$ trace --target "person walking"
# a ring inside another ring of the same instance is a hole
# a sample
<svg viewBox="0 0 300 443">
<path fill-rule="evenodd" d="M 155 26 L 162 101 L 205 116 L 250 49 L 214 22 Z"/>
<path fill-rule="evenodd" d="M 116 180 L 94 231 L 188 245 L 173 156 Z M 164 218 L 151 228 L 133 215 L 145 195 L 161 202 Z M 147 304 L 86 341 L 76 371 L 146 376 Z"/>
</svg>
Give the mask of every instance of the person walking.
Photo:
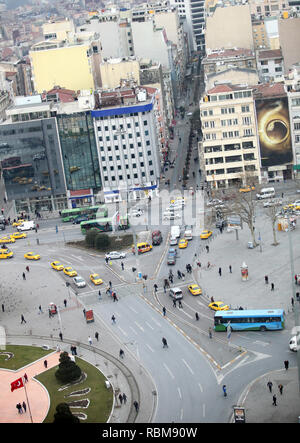
<svg viewBox="0 0 300 443">
<path fill-rule="evenodd" d="M 21 318 L 21 324 L 26 323 L 27 323 L 22 313 Z"/>
<path fill-rule="evenodd" d="M 274 291 L 274 283 L 271 283 L 271 291 Z"/>
<path fill-rule="evenodd" d="M 20 403 L 19 402 L 16 406 L 17 409 L 19 414 L 22 414 L 23 410 L 22 412 L 22 407 Z"/>
<path fill-rule="evenodd" d="M 227 390 L 226 385 L 223 385 L 222 388 L 224 396 L 225 397 L 227 397 Z"/>
<path fill-rule="evenodd" d="M 85 308 L 84 307 L 83 310 L 83 314 L 85 318 L 86 312 Z"/>
<path fill-rule="evenodd" d="M 154 284 L 154 290 L 156 293 L 158 288 L 157 284 Z M 170 278 L 170 277 L 169 276 L 169 278 Z"/>
<path fill-rule="evenodd" d="M 112 320 L 112 324 L 115 324 L 116 323 L 116 319 L 114 315 L 112 315 L 111 320 Z"/>
<path fill-rule="evenodd" d="M 266 274 L 264 278 L 265 280 L 265 284 L 268 284 L 268 277 Z"/>
<path fill-rule="evenodd" d="M 289 366 L 289 362 L 290 361 L 286 360 L 284 362 L 285 369 L 288 370 Z"/>
<path fill-rule="evenodd" d="M 123 401 L 123 395 L 120 393 L 118 397 L 121 405 L 122 405 Z"/>
<path fill-rule="evenodd" d="M 176 299 L 173 299 L 173 307 L 175 307 L 176 309 L 177 304 L 176 303 Z"/>
<path fill-rule="evenodd" d="M 92 340 L 90 335 L 88 338 L 89 345 L 92 345 Z"/>
<path fill-rule="evenodd" d="M 23 272 L 22 276 L 24 281 L 25 279 L 26 281 L 26 276 L 24 272 Z"/>
<path fill-rule="evenodd" d="M 47 360 L 44 360 L 44 366 L 46 369 L 48 364 Z"/>
<path fill-rule="evenodd" d="M 199 315 L 196 311 L 195 315 L 196 321 L 199 321 Z"/>
<path fill-rule="evenodd" d="M 270 381 L 267 382 L 267 386 L 269 389 L 270 393 L 272 393 L 272 389 L 273 383 Z"/>
<path fill-rule="evenodd" d="M 123 359 L 125 354 L 124 353 L 123 349 L 120 349 L 119 353 L 119 357 Z"/>
<path fill-rule="evenodd" d="M 219 276 L 223 275 L 222 274 L 222 270 L 220 266 L 218 272 L 219 272 Z"/>
<path fill-rule="evenodd" d="M 39 305 L 39 314 L 42 314 L 43 313 L 41 305 Z"/>
<path fill-rule="evenodd" d="M 212 337 L 212 330 L 210 326 L 208 331 L 209 335 L 210 340 Z"/>
<path fill-rule="evenodd" d="M 163 316 L 166 316 L 166 308 L 164 307 L 162 308 Z"/>
<path fill-rule="evenodd" d="M 121 262 L 121 267 L 123 271 L 124 269 L 124 264 L 125 263 Z"/>
<path fill-rule="evenodd" d="M 113 282 L 109 281 L 109 286 L 111 290 L 112 287 L 112 283 Z"/>
<path fill-rule="evenodd" d="M 63 335 L 61 331 L 60 331 L 59 335 L 61 342 L 63 339 Z"/>
<path fill-rule="evenodd" d="M 98 342 L 99 340 L 99 333 L 97 332 L 95 332 L 95 337 Z"/>
<path fill-rule="evenodd" d="M 65 298 L 63 302 L 65 307 L 67 306 L 67 300 Z"/>
<path fill-rule="evenodd" d="M 283 393 L 283 386 L 284 385 L 280 384 L 278 386 L 279 391 L 282 396 Z"/>
<path fill-rule="evenodd" d="M 229 272 L 232 273 L 232 267 L 233 266 L 229 265 Z"/>
<path fill-rule="evenodd" d="M 98 295 L 98 299 L 101 300 L 102 299 L 101 290 L 99 290 Z"/>
<path fill-rule="evenodd" d="M 114 303 L 116 301 L 118 301 L 118 300 L 117 296 L 115 292 L 113 292 L 112 297 L 113 295 L 113 299 Z"/>
<path fill-rule="evenodd" d="M 28 377 L 26 373 L 24 373 L 24 376 L 23 376 L 26 384 L 28 381 Z"/>
<path fill-rule="evenodd" d="M 5 312 L 5 308 L 3 302 L 2 305 L 2 312 Z"/>
<path fill-rule="evenodd" d="M 271 403 L 275 406 L 277 406 L 277 398 L 275 393 L 273 396 L 273 403 Z"/>
<path fill-rule="evenodd" d="M 209 247 L 210 246 L 206 245 L 206 250 L 208 254 L 209 252 Z"/>
<path fill-rule="evenodd" d="M 137 413 L 138 413 L 139 409 L 139 405 L 137 401 L 135 400 L 133 403 L 134 406 Z"/>
<path fill-rule="evenodd" d="M 127 401 L 127 397 L 125 393 L 123 393 L 123 401 L 125 405 Z"/>
<path fill-rule="evenodd" d="M 291 299 L 292 308 L 294 308 L 294 299 L 292 296 Z"/>
<path fill-rule="evenodd" d="M 181 300 L 178 301 L 179 308 L 183 308 Z"/>
<path fill-rule="evenodd" d="M 23 401 L 22 406 L 25 413 L 26 413 L 27 407 L 25 401 Z"/>
<path fill-rule="evenodd" d="M 166 338 L 162 337 L 164 338 L 162 338 L 163 348 L 167 347 L 168 349 L 168 344 Z"/>
<path fill-rule="evenodd" d="M 26 271 L 29 272 L 29 266 L 26 266 Z"/>
</svg>

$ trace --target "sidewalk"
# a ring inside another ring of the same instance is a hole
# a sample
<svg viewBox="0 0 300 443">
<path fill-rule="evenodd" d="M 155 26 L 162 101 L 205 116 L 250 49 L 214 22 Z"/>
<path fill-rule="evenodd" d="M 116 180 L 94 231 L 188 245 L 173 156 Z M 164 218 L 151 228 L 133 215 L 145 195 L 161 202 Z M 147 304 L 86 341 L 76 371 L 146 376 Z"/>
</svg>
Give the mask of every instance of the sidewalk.
<svg viewBox="0 0 300 443">
<path fill-rule="evenodd" d="M 299 423 L 300 411 L 300 397 L 298 381 L 298 375 L 297 368 L 290 368 L 287 370 L 283 369 L 265 374 L 253 381 L 245 390 L 241 396 L 238 405 L 245 407 L 245 413 L 246 423 Z M 267 386 L 268 381 L 273 382 L 272 390 L 272 394 Z M 277 406 L 273 406 L 273 395 L 276 394 L 277 400 Z M 281 396 L 278 388 L 279 383 L 283 385 L 283 392 Z"/>
</svg>

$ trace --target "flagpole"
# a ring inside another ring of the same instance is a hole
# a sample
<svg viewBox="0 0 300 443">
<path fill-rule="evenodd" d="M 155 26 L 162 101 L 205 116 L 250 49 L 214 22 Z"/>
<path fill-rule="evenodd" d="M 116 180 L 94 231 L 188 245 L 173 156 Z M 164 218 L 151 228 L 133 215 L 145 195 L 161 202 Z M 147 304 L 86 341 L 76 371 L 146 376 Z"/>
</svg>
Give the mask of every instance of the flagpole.
<svg viewBox="0 0 300 443">
<path fill-rule="evenodd" d="M 24 382 L 25 393 L 28 407 L 29 412 L 31 421 L 31 423 L 33 423 L 33 419 L 32 416 L 29 402 L 27 394 L 26 386 L 26 382 Z"/>
</svg>

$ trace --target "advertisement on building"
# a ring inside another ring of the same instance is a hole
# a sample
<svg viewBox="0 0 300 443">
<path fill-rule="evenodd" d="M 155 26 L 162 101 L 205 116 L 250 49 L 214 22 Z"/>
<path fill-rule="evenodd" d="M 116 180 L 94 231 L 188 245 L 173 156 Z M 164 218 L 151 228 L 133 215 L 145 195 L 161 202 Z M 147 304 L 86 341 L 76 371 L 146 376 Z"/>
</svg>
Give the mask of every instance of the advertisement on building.
<svg viewBox="0 0 300 443">
<path fill-rule="evenodd" d="M 262 167 L 267 167 L 277 165 L 281 165 L 293 162 L 293 156 L 291 135 L 289 119 L 288 101 L 286 96 L 281 98 L 265 99 L 259 99 L 255 101 L 256 108 L 258 129 L 260 148 L 261 161 Z"/>
</svg>

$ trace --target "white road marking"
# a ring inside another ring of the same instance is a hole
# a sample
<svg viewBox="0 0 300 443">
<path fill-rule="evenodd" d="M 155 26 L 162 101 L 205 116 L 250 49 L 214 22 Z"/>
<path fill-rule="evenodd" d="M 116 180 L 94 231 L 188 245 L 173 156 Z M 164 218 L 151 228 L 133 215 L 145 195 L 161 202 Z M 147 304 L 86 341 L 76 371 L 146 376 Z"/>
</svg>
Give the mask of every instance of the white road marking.
<svg viewBox="0 0 300 443">
<path fill-rule="evenodd" d="M 203 417 L 205 417 L 205 405 L 204 403 L 202 408 L 203 412 Z"/>
<path fill-rule="evenodd" d="M 182 396 L 181 391 L 179 386 L 177 389 L 178 390 L 179 398 L 182 399 Z"/>
<path fill-rule="evenodd" d="M 203 392 L 203 388 L 201 384 L 199 382 L 198 385 L 201 392 Z"/>
<path fill-rule="evenodd" d="M 175 377 L 171 371 L 165 363 L 163 363 L 163 365 L 173 380 L 174 378 L 175 380 Z"/>
<path fill-rule="evenodd" d="M 138 313 L 135 309 L 130 306 L 129 307 L 134 313 L 138 314 Z"/>
<path fill-rule="evenodd" d="M 153 347 L 152 349 L 150 345 L 146 343 L 146 346 L 151 350 L 149 351 L 154 352 Z"/>
<path fill-rule="evenodd" d="M 191 373 L 193 376 L 194 374 L 194 373 L 190 366 L 188 364 L 184 359 L 182 359 L 183 363 L 184 363 Z"/>
<path fill-rule="evenodd" d="M 135 321 L 134 323 L 136 324 L 139 329 L 141 329 L 142 332 L 144 332 L 144 330 L 142 326 L 138 323 Z"/>
<path fill-rule="evenodd" d="M 136 331 L 133 327 L 129 326 L 129 327 L 132 331 L 133 333 L 134 331 L 134 334 L 138 335 Z"/>
<path fill-rule="evenodd" d="M 151 317 L 153 321 L 157 326 L 161 327 L 161 324 L 153 317 Z"/>
<path fill-rule="evenodd" d="M 155 329 L 151 326 L 153 325 L 151 325 L 146 321 L 145 323 L 150 329 L 154 330 Z"/>
<path fill-rule="evenodd" d="M 118 326 L 118 328 L 122 333 L 124 335 L 127 337 L 128 335 L 122 328 Z"/>
</svg>

